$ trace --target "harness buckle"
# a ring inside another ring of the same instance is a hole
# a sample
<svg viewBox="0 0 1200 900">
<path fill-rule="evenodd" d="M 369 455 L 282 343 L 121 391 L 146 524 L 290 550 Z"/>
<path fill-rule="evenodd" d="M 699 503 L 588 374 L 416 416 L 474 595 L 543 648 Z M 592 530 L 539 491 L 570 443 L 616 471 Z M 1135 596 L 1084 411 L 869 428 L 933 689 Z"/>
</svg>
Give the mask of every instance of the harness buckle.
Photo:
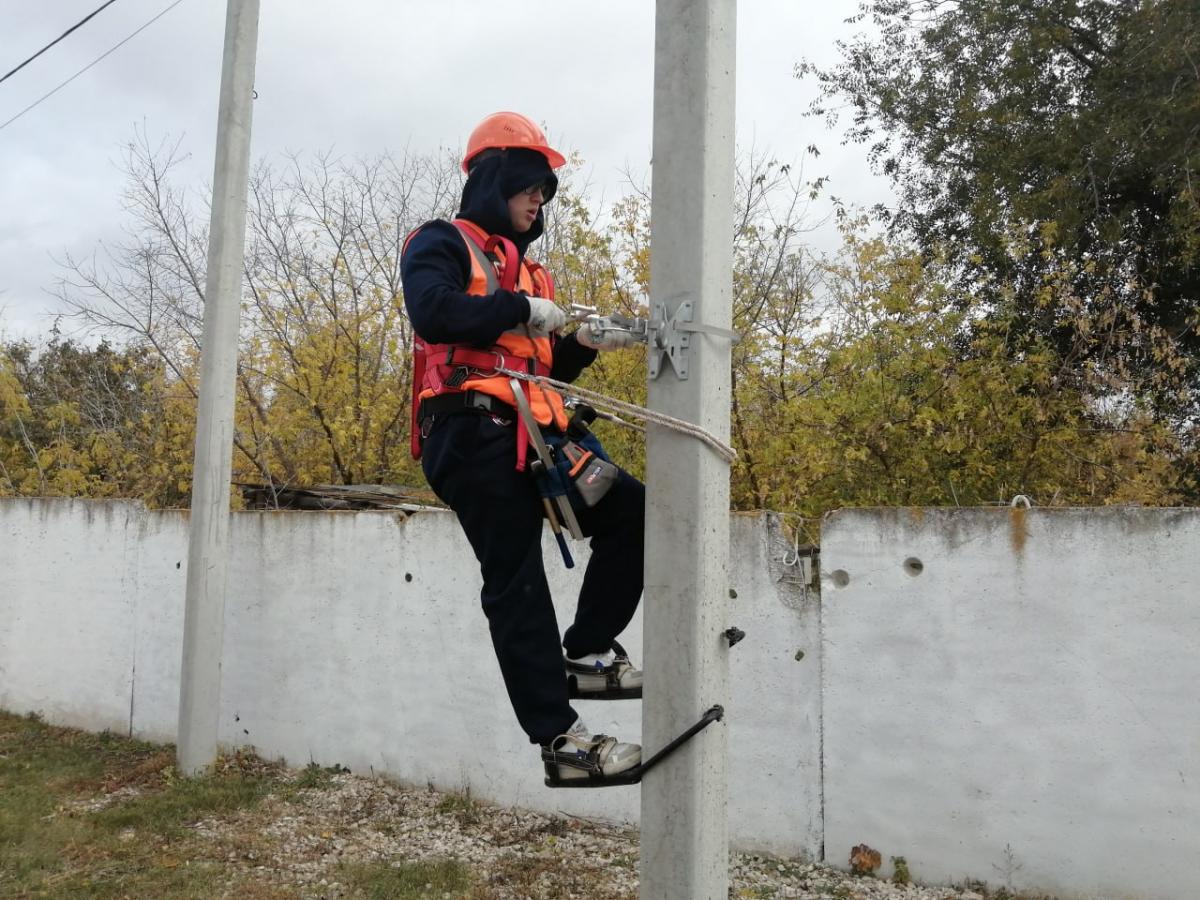
<svg viewBox="0 0 1200 900">
<path fill-rule="evenodd" d="M 458 366 L 453 372 L 443 383 L 447 386 L 453 388 L 458 388 L 466 381 L 470 374 L 469 368 L 465 366 Z"/>
</svg>

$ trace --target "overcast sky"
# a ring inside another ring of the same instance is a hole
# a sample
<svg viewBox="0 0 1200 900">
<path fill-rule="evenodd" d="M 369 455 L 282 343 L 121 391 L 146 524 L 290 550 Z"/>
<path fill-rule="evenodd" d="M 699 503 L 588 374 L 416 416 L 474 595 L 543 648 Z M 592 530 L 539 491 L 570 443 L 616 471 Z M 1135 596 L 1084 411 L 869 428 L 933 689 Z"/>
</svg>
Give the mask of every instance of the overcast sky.
<svg viewBox="0 0 1200 900">
<path fill-rule="evenodd" d="M 348 155 L 462 146 L 473 125 L 490 111 L 513 108 L 547 124 L 561 148 L 582 152 L 594 183 L 609 199 L 620 195 L 623 169 L 648 172 L 652 126 L 654 4 L 649 0 L 581 4 L 570 0 L 341 0 L 262 0 L 253 127 L 253 157 L 333 149 Z M 225 10 L 225 0 L 184 0 L 144 31 L 0 133 L 0 337 L 40 337 L 50 329 L 56 302 L 47 293 L 58 270 L 51 257 L 90 255 L 102 241 L 120 237 L 121 147 L 144 125 L 151 141 L 180 139 L 190 158 L 178 175 L 198 188 L 211 182 Z M 856 0 L 742 0 L 738 3 L 737 128 L 739 147 L 755 146 L 785 161 L 799 161 L 805 146 L 816 142 L 824 154 L 805 174 L 830 176 L 834 194 L 866 204 L 887 195 L 880 181 L 870 175 L 860 147 L 845 147 L 818 122 L 801 115 L 814 89 L 792 77 L 795 64 L 804 57 L 830 63 L 835 40 L 852 36 Z M 120 0 L 0 86 L 0 124 L 6 121 L 164 10 L 172 0 Z M 57 0 L 37 4 L 6 0 L 0 71 L 6 72 L 100 5 L 103 0 Z M 829 248 L 836 241 L 828 228 L 813 239 Z"/>
</svg>

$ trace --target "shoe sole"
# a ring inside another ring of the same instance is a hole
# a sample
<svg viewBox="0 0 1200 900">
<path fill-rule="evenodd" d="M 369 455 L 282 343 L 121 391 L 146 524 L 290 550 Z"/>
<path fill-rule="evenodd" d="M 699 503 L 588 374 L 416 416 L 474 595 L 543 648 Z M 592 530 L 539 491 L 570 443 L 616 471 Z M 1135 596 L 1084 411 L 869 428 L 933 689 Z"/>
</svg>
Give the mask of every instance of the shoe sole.
<svg viewBox="0 0 1200 900">
<path fill-rule="evenodd" d="M 615 786 L 624 786 L 638 784 L 642 777 L 642 767 L 639 765 L 633 768 L 611 776 L 594 776 L 586 774 L 582 777 L 564 779 L 560 777 L 547 776 L 544 781 L 545 786 L 551 788 L 593 788 Z"/>
</svg>

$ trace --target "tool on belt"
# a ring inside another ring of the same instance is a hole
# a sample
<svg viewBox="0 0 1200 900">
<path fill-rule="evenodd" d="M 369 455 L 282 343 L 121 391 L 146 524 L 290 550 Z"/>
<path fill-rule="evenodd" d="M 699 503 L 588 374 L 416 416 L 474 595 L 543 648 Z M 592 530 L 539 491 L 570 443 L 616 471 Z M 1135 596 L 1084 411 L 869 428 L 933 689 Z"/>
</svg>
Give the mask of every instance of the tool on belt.
<svg viewBox="0 0 1200 900">
<path fill-rule="evenodd" d="M 555 492 L 554 487 L 555 462 L 537 423 L 518 379 L 510 379 L 520 420 L 520 426 L 525 429 L 537 456 L 536 465 L 529 467 L 538 483 L 547 515 L 567 568 L 572 568 L 574 564 L 559 522 L 565 523 L 573 538 L 582 541 L 583 535 L 565 491 Z M 561 521 L 555 511 L 555 502 L 561 515 Z"/>
<path fill-rule="evenodd" d="M 514 378 L 514 396 L 520 421 L 519 427 L 525 429 L 537 456 L 528 468 L 536 480 L 546 513 L 567 568 L 574 567 L 563 533 L 564 525 L 574 539 L 581 540 L 583 536 L 571 504 L 569 489 L 573 487 L 585 505 L 592 508 L 606 493 L 619 478 L 619 469 L 607 458 L 599 442 L 586 426 L 597 417 L 592 407 L 580 404 L 569 422 L 566 435 L 545 437 L 534 418 L 527 399 L 516 390 L 517 384 Z"/>
<path fill-rule="evenodd" d="M 584 403 L 576 403 L 567 427 L 566 436 L 554 449 L 560 457 L 559 470 L 574 487 L 587 507 L 594 507 L 618 479 L 619 470 L 608 458 L 599 442 L 588 428 L 598 416 L 598 411 Z"/>
</svg>

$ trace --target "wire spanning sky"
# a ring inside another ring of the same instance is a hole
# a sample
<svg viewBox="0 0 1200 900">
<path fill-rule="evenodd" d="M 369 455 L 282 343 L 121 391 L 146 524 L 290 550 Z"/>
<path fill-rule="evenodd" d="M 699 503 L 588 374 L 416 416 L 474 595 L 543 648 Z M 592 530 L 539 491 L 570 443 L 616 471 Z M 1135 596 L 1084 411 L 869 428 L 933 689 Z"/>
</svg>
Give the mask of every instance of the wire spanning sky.
<svg viewBox="0 0 1200 900">
<path fill-rule="evenodd" d="M 437 4 L 415 0 L 262 0 L 254 118 L 254 158 L 333 149 L 349 156 L 461 146 L 476 120 L 497 109 L 515 109 L 548 124 L 554 141 L 583 155 L 596 191 L 611 200 L 621 195 L 625 169 L 648 173 L 652 130 L 654 4 L 648 0 L 584 4 L 554 0 L 441 0 Z M 183 184 L 199 189 L 211 180 L 225 10 L 221 0 L 186 0 L 0 133 L 0 337 L 41 337 L 50 331 L 57 305 L 48 292 L 60 270 L 53 260 L 66 252 L 85 257 L 121 235 L 122 148 L 143 128 L 151 143 L 179 140 L 189 158 L 176 174 Z M 807 144 L 816 143 L 824 154 L 806 169 L 806 176 L 829 175 L 833 194 L 867 204 L 888 196 L 882 181 L 870 175 L 861 147 L 840 147 L 840 137 L 802 114 L 815 88 L 793 78 L 793 67 L 802 57 L 831 63 L 834 40 L 850 38 L 856 27 L 842 21 L 857 10 L 856 0 L 739 0 L 738 14 L 737 122 L 739 147 L 768 151 L 782 161 L 799 162 Z M 0 84 L 0 122 L 6 121 L 163 12 L 168 0 L 122 0 Z M 6 16 L 0 71 L 7 71 L 95 9 L 99 0 L 57 0 L 52 4 L 28 4 Z M 827 228 L 813 239 L 828 248 L 837 240 Z"/>
</svg>

